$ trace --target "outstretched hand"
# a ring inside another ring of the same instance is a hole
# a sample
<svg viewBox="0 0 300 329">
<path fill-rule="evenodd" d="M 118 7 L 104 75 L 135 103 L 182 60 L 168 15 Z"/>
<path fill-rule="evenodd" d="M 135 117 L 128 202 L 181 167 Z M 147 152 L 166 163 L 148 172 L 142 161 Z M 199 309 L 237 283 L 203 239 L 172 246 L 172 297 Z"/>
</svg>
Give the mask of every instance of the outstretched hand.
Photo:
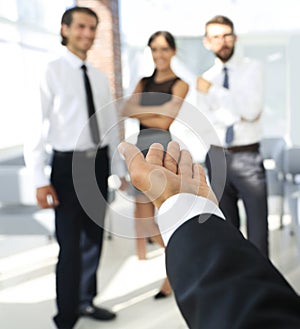
<svg viewBox="0 0 300 329">
<path fill-rule="evenodd" d="M 173 195 L 180 193 L 189 193 L 200 196 L 205 197 L 209 199 L 217 204 L 217 200 L 214 194 L 206 182 L 206 178 L 204 170 L 200 164 L 193 163 L 191 155 L 188 150 L 181 150 L 178 143 L 173 141 L 169 143 L 166 154 L 164 154 L 163 145 L 156 143 L 152 144 L 145 158 L 138 148 L 132 144 L 123 141 L 119 146 L 119 151 L 124 157 L 131 179 L 133 185 L 144 193 L 153 203 L 158 209 L 163 202 Z"/>
</svg>

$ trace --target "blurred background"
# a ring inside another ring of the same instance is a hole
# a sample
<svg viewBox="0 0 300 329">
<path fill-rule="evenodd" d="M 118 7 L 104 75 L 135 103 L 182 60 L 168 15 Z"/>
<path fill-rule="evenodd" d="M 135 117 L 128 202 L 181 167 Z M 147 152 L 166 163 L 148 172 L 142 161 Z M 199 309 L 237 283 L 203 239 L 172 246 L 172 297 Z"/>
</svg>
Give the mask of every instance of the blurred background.
<svg viewBox="0 0 300 329">
<path fill-rule="evenodd" d="M 118 99 L 129 96 L 140 77 L 152 73 L 153 67 L 150 51 L 146 46 L 149 36 L 157 30 L 168 30 L 175 36 L 178 48 L 177 54 L 172 63 L 175 72 L 190 84 L 190 91 L 186 101 L 195 107 L 195 87 L 196 77 L 206 70 L 213 62 L 213 57 L 202 45 L 205 22 L 219 13 L 233 19 L 238 37 L 237 52 L 262 61 L 265 69 L 265 98 L 263 119 L 264 139 L 283 138 L 288 148 L 300 148 L 300 96 L 299 87 L 300 67 L 299 63 L 300 39 L 299 0 L 141 0 L 0 0 L 0 93 L 0 308 L 0 326 L 4 329 L 45 329 L 52 328 L 51 319 L 55 309 L 54 298 L 54 276 L 53 271 L 56 260 L 57 248 L 53 235 L 53 217 L 51 211 L 42 211 L 36 208 L 32 182 L 24 166 L 23 155 L 24 144 L 31 136 L 31 132 L 37 118 L 39 91 L 39 81 L 44 65 L 63 51 L 60 42 L 60 19 L 65 9 L 76 4 L 94 9 L 100 16 L 99 34 L 89 56 L 90 61 L 103 70 L 109 78 L 114 96 Z M 109 251 L 104 251 L 102 279 L 103 297 L 108 306 L 120 311 L 136 307 L 132 315 L 123 312 L 123 323 L 101 326 L 101 328 L 185 328 L 173 301 L 167 301 L 155 310 L 147 311 L 151 305 L 148 297 L 153 295 L 153 274 L 147 282 L 148 265 L 131 258 L 135 253 L 133 241 L 125 241 L 108 235 Z M 282 210 L 276 198 L 275 219 L 270 216 L 269 226 L 275 230 L 272 236 L 272 261 L 282 270 L 293 285 L 300 291 L 300 274 L 299 257 L 300 243 L 299 218 L 295 214 L 299 208 L 289 208 L 284 205 L 287 200 L 280 191 Z M 132 216 L 132 205 L 118 195 L 107 225 L 114 225 L 119 210 Z M 152 262 L 159 268 L 154 276 L 156 281 L 164 278 L 163 253 L 159 253 L 159 258 L 152 256 Z M 188 143 L 192 137 L 187 128 L 177 127 L 177 132 Z M 137 128 L 133 120 L 125 123 L 125 135 Z M 300 198 L 299 180 L 291 198 L 297 203 Z M 192 153 L 199 155 L 199 144 L 189 143 Z M 80 328 L 97 328 L 96 324 L 85 322 Z M 138 314 L 142 314 L 143 322 L 131 322 Z M 122 299 L 115 294 L 117 287 L 124 292 Z M 161 317 L 161 313 L 166 314 L 164 319 L 153 320 L 156 316 Z M 284 223 L 286 230 L 278 230 Z M 16 309 L 20 315 L 15 317 Z M 126 285 L 122 280 L 126 276 Z"/>
<path fill-rule="evenodd" d="M 297 16 L 300 4 L 297 0 L 224 0 L 199 1 L 187 0 L 183 2 L 178 0 L 169 1 L 163 0 L 120 0 L 118 1 L 78 1 L 82 5 L 91 5 L 101 3 L 106 7 L 111 6 L 114 2 L 118 4 L 118 21 L 120 32 L 122 90 L 118 91 L 118 97 L 129 94 L 140 77 L 148 72 L 152 72 L 152 65 L 150 55 L 146 46 L 149 36 L 156 30 L 168 30 L 175 35 L 178 45 L 178 54 L 174 61 L 174 69 L 192 85 L 195 81 L 195 77 L 203 72 L 211 64 L 212 56 L 204 49 L 201 41 L 205 22 L 215 14 L 223 14 L 229 16 L 234 22 L 239 39 L 238 51 L 260 60 L 264 63 L 266 72 L 266 95 L 264 117 L 265 135 L 284 135 L 293 143 L 299 143 L 300 139 L 298 125 L 300 113 L 298 109 L 300 102 L 300 95 L 298 91 L 298 74 L 300 70 L 298 63 L 298 56 L 300 48 L 300 23 Z M 0 86 L 1 90 L 0 133 L 0 148 L 21 147 L 33 122 L 38 101 L 38 90 L 37 85 L 41 69 L 47 61 L 61 51 L 59 33 L 61 13 L 69 6 L 73 5 L 77 1 L 67 0 L 0 0 L 0 31 L 1 67 Z M 106 16 L 100 10 L 99 15 L 104 21 Z M 188 100 L 192 100 L 193 88 L 191 88 Z M 103 43 L 98 46 L 106 49 L 107 44 Z M 99 27 L 99 35 L 106 24 Z"/>
</svg>

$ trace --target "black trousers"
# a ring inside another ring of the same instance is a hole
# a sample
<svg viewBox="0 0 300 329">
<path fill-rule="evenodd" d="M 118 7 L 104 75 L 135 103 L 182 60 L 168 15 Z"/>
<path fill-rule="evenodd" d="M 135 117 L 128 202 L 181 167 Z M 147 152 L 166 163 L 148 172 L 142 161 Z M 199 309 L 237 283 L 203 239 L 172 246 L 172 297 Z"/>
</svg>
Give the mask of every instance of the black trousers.
<svg viewBox="0 0 300 329">
<path fill-rule="evenodd" d="M 51 182 L 57 193 L 60 204 L 55 210 L 55 220 L 56 236 L 59 246 L 59 254 L 56 269 L 56 288 L 58 313 L 54 318 L 57 327 L 69 329 L 73 328 L 79 316 L 79 309 L 91 304 L 97 292 L 97 282 L 96 277 L 102 246 L 104 221 L 107 195 L 107 179 L 109 175 L 109 162 L 106 147 L 95 153 L 79 152 L 54 152 L 52 167 Z"/>
<path fill-rule="evenodd" d="M 244 205 L 247 219 L 246 225 L 248 238 L 265 256 L 269 256 L 268 239 L 268 215 L 267 194 L 266 177 L 262 159 L 259 150 L 250 150 L 228 151 L 221 148 L 212 146 L 209 150 L 205 160 L 211 185 L 219 201 L 219 205 L 226 218 L 237 228 L 240 229 L 240 218 L 237 201 L 241 199 Z"/>
</svg>

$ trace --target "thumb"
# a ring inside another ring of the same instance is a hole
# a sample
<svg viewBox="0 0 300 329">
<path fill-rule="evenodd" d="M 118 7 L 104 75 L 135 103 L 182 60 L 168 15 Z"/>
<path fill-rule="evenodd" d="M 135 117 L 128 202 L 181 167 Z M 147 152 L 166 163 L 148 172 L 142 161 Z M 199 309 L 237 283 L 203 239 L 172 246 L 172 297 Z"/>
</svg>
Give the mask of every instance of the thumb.
<svg viewBox="0 0 300 329">
<path fill-rule="evenodd" d="M 144 157 L 138 148 L 134 145 L 127 142 L 121 142 L 118 147 L 119 152 L 123 157 L 124 159 L 129 172 L 131 172 L 135 166 L 142 162 L 146 162 L 145 161 Z"/>
</svg>

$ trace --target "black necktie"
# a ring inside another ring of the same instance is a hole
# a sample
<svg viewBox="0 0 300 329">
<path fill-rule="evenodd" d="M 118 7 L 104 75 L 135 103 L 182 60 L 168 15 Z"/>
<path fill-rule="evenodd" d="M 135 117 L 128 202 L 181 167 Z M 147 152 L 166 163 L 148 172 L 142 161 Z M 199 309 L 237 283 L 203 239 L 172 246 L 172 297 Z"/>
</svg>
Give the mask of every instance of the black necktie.
<svg viewBox="0 0 300 329">
<path fill-rule="evenodd" d="M 94 104 L 92 91 L 89 79 L 87 73 L 87 67 L 83 64 L 81 67 L 83 71 L 84 81 L 86 93 L 87 109 L 88 107 L 89 122 L 90 130 L 93 142 L 97 145 L 100 143 L 100 138 L 99 129 L 96 116 L 95 113 L 95 108 Z"/>
<path fill-rule="evenodd" d="M 229 145 L 233 142 L 234 136 L 234 129 L 233 125 L 230 125 L 229 127 L 228 125 L 225 136 L 225 141 L 227 145 Z M 223 70 L 224 72 L 224 76 L 223 87 L 227 89 L 229 89 L 229 80 L 228 71 L 227 67 L 224 66 Z"/>
</svg>

